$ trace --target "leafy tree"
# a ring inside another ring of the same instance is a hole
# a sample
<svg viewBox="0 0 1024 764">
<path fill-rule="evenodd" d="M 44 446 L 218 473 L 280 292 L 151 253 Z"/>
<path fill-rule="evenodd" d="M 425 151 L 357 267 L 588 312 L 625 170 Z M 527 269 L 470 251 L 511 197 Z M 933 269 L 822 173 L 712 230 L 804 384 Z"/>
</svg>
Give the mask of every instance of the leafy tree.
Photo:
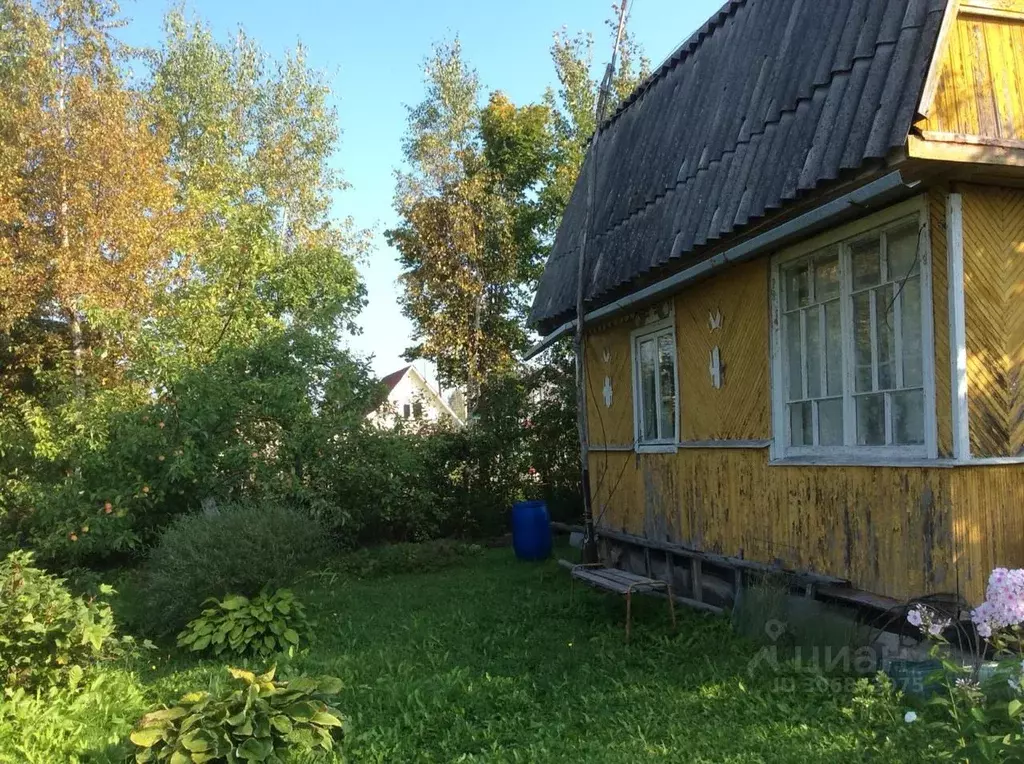
<svg viewBox="0 0 1024 764">
<path fill-rule="evenodd" d="M 528 297 L 524 287 L 539 263 L 541 244 L 536 234 L 537 203 L 532 193 L 551 170 L 550 112 L 544 105 L 515 106 L 500 92 L 493 93 L 485 107 L 479 106 L 480 88 L 476 74 L 463 59 L 458 39 L 435 48 L 425 67 L 427 90 L 425 101 L 410 110 L 404 150 L 410 172 L 398 173 L 395 206 L 402 220 L 399 226 L 387 233 L 389 242 L 399 250 L 405 290 L 402 309 L 413 321 L 419 345 L 407 351 L 407 358 L 423 356 L 436 361 L 440 376 L 447 381 L 467 385 L 471 406 L 483 381 L 492 373 L 513 367 L 516 351 L 526 343 L 522 317 Z"/>
<path fill-rule="evenodd" d="M 0 199 L 4 223 L 0 229 L 0 332 L 8 337 L 8 369 L 39 367 L 44 356 L 51 367 L 70 367 L 81 395 L 87 371 L 106 378 L 118 374 L 132 332 L 149 312 L 164 283 L 178 219 L 164 161 L 166 143 L 159 131 L 153 131 L 146 102 L 124 84 L 127 53 L 109 34 L 117 25 L 117 5 L 109 0 L 4 0 L 0 5 L 0 27 L 5 49 L 15 51 L 0 67 L 1 112 Z"/>
<path fill-rule="evenodd" d="M 425 66 L 426 96 L 410 113 L 404 149 L 409 172 L 398 172 L 395 206 L 402 223 L 388 234 L 389 243 L 397 248 L 403 269 L 403 310 L 414 323 L 418 344 L 406 351 L 407 359 L 422 356 L 435 361 L 445 382 L 467 385 L 471 408 L 490 375 L 513 371 L 529 336 L 525 321 L 532 293 L 556 229 L 578 175 L 593 130 L 598 84 L 591 76 L 593 41 L 588 33 L 570 37 L 564 31 L 556 34 L 551 56 L 562 87 L 547 92 L 540 103 L 517 106 L 497 90 L 482 107 L 479 78 L 463 57 L 458 39 L 435 47 Z M 615 102 L 626 97 L 650 69 L 634 40 L 627 35 L 620 50 L 620 65 L 613 84 Z"/>
<path fill-rule="evenodd" d="M 252 343 L 263 333 L 293 322 L 332 336 L 342 329 L 354 330 L 354 319 L 365 300 L 355 263 L 365 255 L 369 237 L 349 221 L 330 218 L 331 195 L 346 185 L 329 161 L 338 140 L 337 115 L 330 101 L 330 90 L 320 74 L 309 69 L 302 46 L 273 66 L 255 42 L 240 30 L 231 46 L 218 42 L 204 23 L 187 20 L 179 9 L 166 16 L 166 44 L 155 54 L 152 93 L 161 127 L 169 136 L 169 167 L 178 184 L 178 204 L 190 213 L 192 234 L 179 251 L 184 271 L 176 289 L 167 293 L 151 339 L 163 358 L 185 356 L 189 363 L 208 358 L 220 344 Z"/>
</svg>

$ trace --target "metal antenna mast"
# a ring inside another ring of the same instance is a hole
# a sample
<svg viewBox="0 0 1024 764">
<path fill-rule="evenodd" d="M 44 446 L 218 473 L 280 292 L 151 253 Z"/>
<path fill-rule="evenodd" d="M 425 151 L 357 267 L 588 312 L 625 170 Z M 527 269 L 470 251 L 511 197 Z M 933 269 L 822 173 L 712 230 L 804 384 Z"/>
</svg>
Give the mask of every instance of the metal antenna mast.
<svg viewBox="0 0 1024 764">
<path fill-rule="evenodd" d="M 584 221 L 579 248 L 577 274 L 575 345 L 575 355 L 577 394 L 577 418 L 581 465 L 581 483 L 584 506 L 584 529 L 583 562 L 588 563 L 596 562 L 598 558 L 589 471 L 589 446 L 587 412 L 587 384 L 584 339 L 584 310 L 585 292 L 584 283 L 586 258 L 596 187 L 598 156 L 602 127 L 616 65 L 617 56 L 626 24 L 628 0 L 621 0 L 618 25 L 611 58 L 606 67 L 598 94 L 595 115 L 595 130 L 591 143 L 589 159 L 586 163 L 587 173 L 587 189 Z"/>
</svg>

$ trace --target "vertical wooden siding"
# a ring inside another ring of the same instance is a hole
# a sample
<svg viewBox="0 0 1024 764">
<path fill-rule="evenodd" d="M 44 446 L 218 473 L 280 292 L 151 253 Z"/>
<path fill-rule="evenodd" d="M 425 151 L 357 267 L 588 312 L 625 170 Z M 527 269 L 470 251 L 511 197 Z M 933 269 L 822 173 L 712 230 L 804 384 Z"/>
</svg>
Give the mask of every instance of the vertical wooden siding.
<svg viewBox="0 0 1024 764">
<path fill-rule="evenodd" d="M 952 499 L 955 514 L 954 523 L 961 590 L 971 603 L 983 600 L 985 583 L 991 570 L 996 567 L 1024 567 L 1024 465 L 988 465 L 955 469 Z"/>
<path fill-rule="evenodd" d="M 681 542 L 712 552 L 767 562 L 779 560 L 791 569 L 814 570 L 848 578 L 859 588 L 898 598 L 956 589 L 957 579 L 953 540 L 952 484 L 958 473 L 951 469 L 770 466 L 766 449 L 687 449 L 673 455 L 612 454 L 610 472 L 619 479 L 603 485 L 594 497 L 603 525 L 651 538 Z"/>
<path fill-rule="evenodd" d="M 676 296 L 675 305 L 681 403 L 681 431 L 684 440 L 763 439 L 771 436 L 769 384 L 769 281 L 768 258 L 763 258 L 733 268 L 717 277 L 685 289 Z M 723 384 L 719 390 L 713 386 L 709 369 L 712 349 L 719 346 Z M 708 318 L 713 314 L 721 314 L 721 327 L 712 331 Z"/>
<path fill-rule="evenodd" d="M 929 192 L 929 222 L 932 254 L 933 316 L 935 354 L 935 392 L 938 453 L 940 457 L 951 457 L 953 448 L 949 316 L 948 269 L 946 220 L 947 194 L 943 188 Z"/>
<path fill-rule="evenodd" d="M 678 541 L 713 551 L 845 576 L 860 588 L 899 598 L 941 591 L 958 591 L 974 603 L 981 600 L 989 571 L 996 565 L 1024 567 L 1024 464 L 961 468 L 796 466 L 769 465 L 767 449 L 706 449 L 681 449 L 677 454 L 592 453 L 591 466 L 596 510 L 602 524 L 652 538 Z M 767 258 L 730 270 L 680 292 L 675 300 L 683 438 L 689 440 L 770 438 Z M 963 192 L 971 432 L 974 455 L 996 455 L 1024 445 L 1019 372 L 1024 355 L 1024 229 L 1024 192 L 965 186 Z M 636 315 L 593 329 L 587 341 L 592 443 L 622 446 L 633 442 L 630 332 L 643 321 Z M 937 420 L 940 456 L 951 455 L 951 419 L 945 188 L 930 192 L 929 211 L 933 264 Z M 719 344 L 726 379 L 721 391 L 712 388 L 708 371 L 710 347 Z M 613 388 L 612 407 L 605 407 L 602 388 L 607 375 Z M 721 311 L 722 328 L 711 331 L 707 314 Z M 994 429 L 975 425 L 985 418 L 997 421 Z"/>
<path fill-rule="evenodd" d="M 968 364 L 968 400 L 971 452 L 974 457 L 1010 456 L 1024 453 L 1024 319 L 1024 191 L 978 186 L 963 186 L 965 299 Z"/>
<path fill-rule="evenodd" d="M 918 126 L 925 131 L 949 135 L 972 136 L 1003 140 L 1024 140 L 1024 21 L 978 15 L 964 8 L 949 33 L 933 102 L 927 119 Z"/>
</svg>

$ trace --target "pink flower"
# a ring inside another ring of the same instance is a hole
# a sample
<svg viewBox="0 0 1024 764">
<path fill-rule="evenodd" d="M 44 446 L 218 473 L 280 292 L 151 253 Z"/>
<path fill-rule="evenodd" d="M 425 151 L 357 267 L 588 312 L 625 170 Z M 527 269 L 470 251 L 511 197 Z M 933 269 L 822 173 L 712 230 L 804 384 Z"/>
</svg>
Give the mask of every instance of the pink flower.
<svg viewBox="0 0 1024 764">
<path fill-rule="evenodd" d="M 1024 624 L 1024 569 L 995 568 L 990 575 L 986 595 L 986 600 L 973 611 L 972 620 L 976 625 L 979 635 L 987 639 L 996 631 Z"/>
</svg>

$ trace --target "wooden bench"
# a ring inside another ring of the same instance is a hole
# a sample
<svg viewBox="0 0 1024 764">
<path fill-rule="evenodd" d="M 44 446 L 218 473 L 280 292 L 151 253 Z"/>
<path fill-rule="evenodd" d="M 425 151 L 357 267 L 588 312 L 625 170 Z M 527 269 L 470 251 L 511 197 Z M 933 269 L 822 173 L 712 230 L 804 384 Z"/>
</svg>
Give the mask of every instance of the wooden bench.
<svg viewBox="0 0 1024 764">
<path fill-rule="evenodd" d="M 673 629 L 677 628 L 674 606 L 674 599 L 671 584 L 662 580 L 645 577 L 622 570 L 607 567 L 600 563 L 575 565 L 570 569 L 573 586 L 571 593 L 571 601 L 574 597 L 575 581 L 578 580 L 596 588 L 624 595 L 626 599 L 626 642 L 630 642 L 631 628 L 631 600 L 634 593 L 664 592 L 667 598 Z"/>
</svg>

